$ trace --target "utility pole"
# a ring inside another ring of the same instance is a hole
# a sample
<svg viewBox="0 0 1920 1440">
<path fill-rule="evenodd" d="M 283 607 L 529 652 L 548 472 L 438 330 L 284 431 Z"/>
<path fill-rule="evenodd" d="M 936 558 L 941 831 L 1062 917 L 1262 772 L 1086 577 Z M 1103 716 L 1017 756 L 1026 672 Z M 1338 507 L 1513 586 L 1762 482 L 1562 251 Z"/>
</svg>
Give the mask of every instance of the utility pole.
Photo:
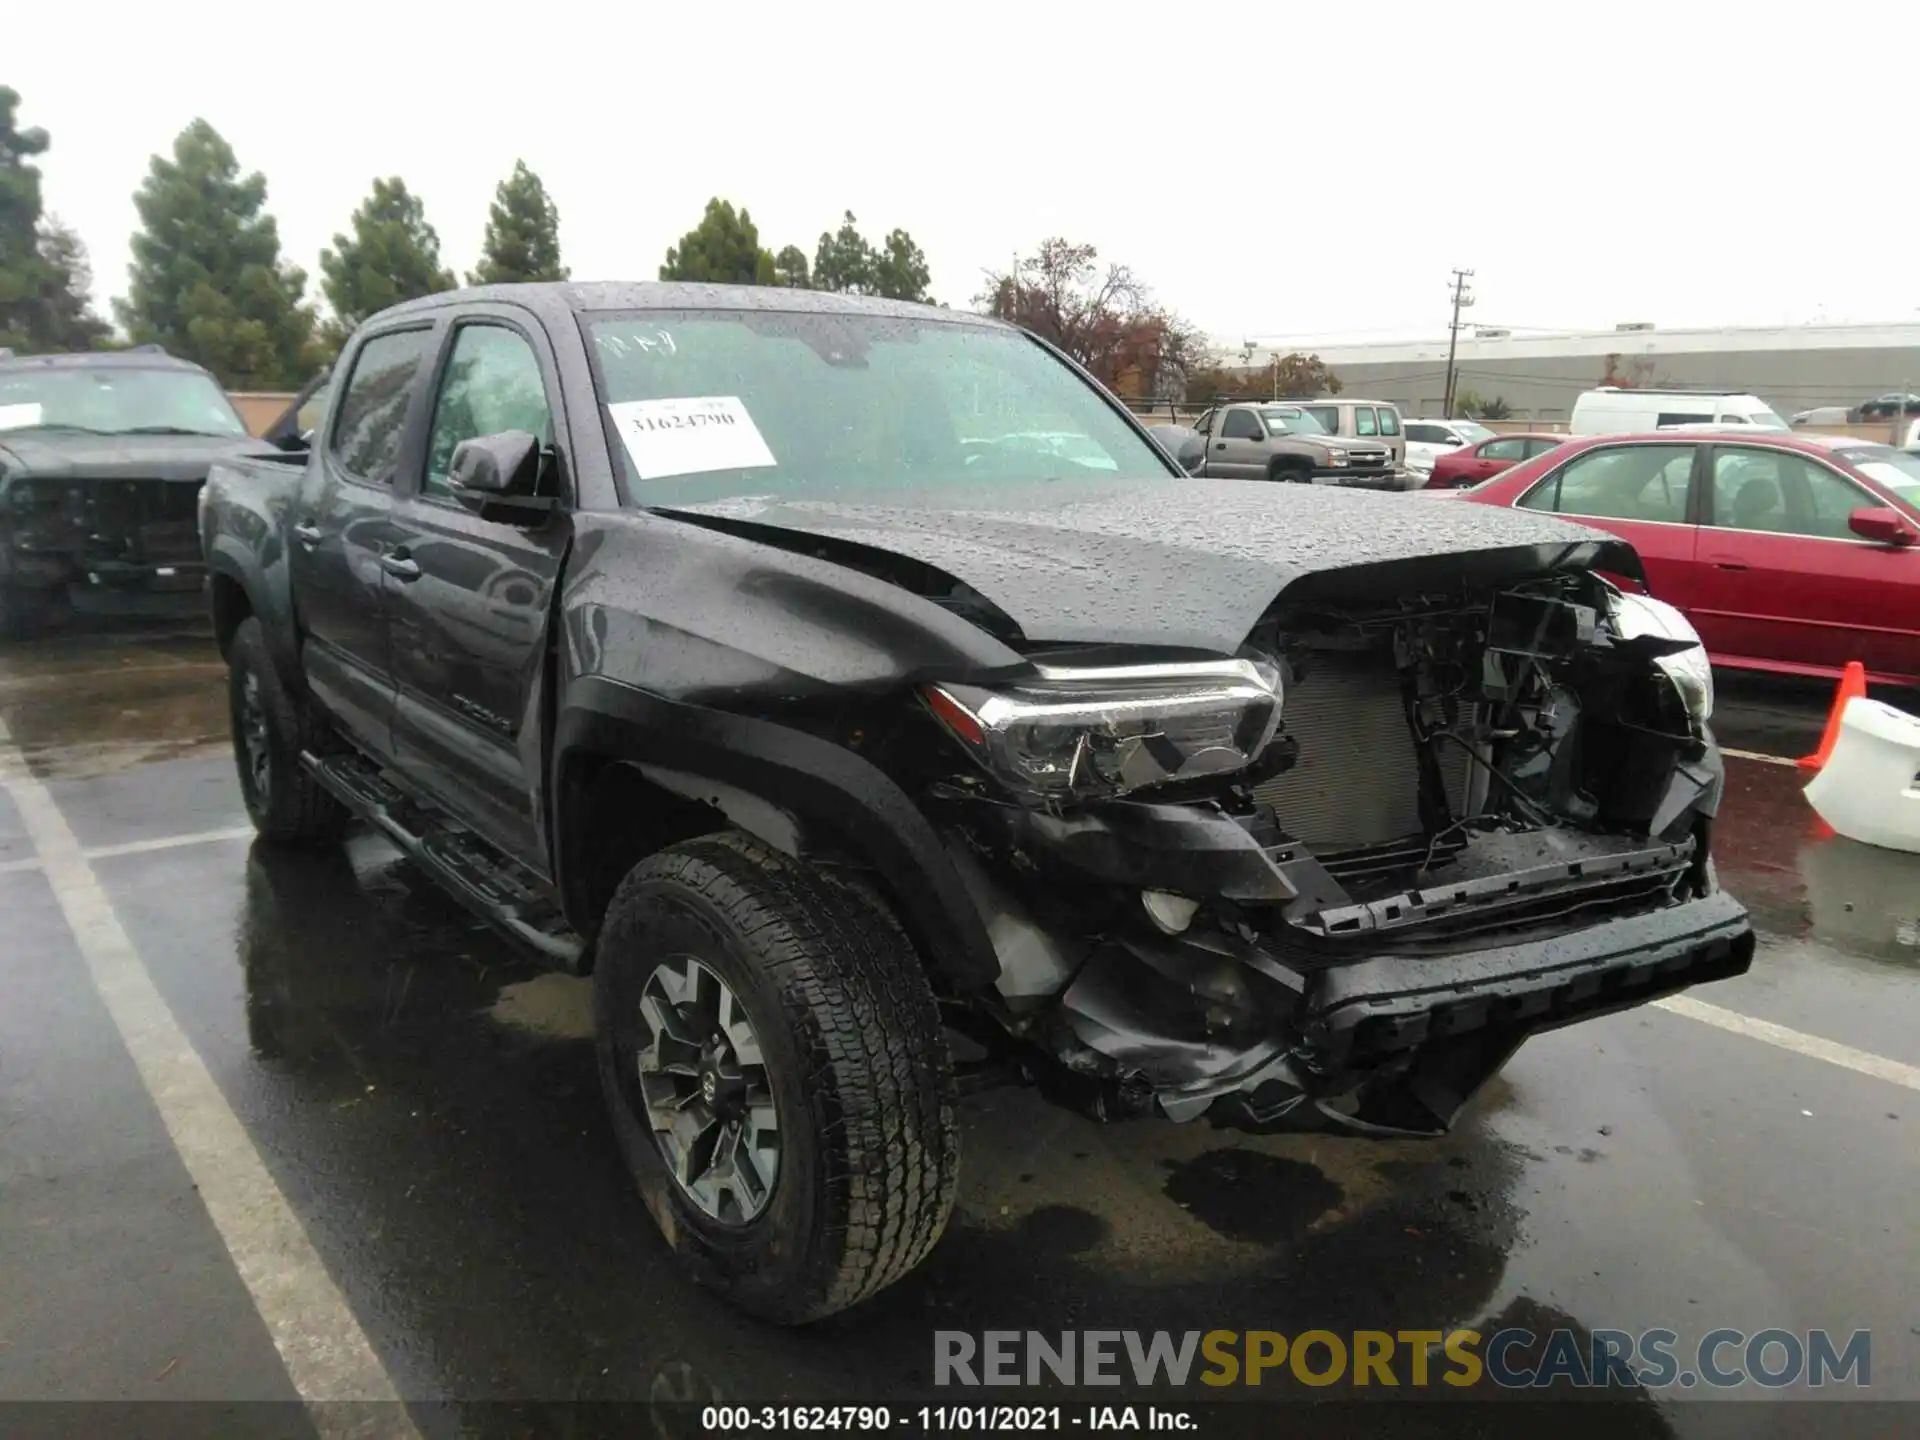
<svg viewBox="0 0 1920 1440">
<path fill-rule="evenodd" d="M 1453 304 L 1448 357 L 1444 385 L 1443 418 L 1450 420 L 1453 416 L 1456 374 L 1456 358 L 1458 334 L 1461 328 L 1460 311 L 1474 303 L 1474 298 L 1465 283 L 1475 273 L 1470 269 L 1455 268 L 1452 272 L 1453 279 L 1452 288 Z"/>
</svg>

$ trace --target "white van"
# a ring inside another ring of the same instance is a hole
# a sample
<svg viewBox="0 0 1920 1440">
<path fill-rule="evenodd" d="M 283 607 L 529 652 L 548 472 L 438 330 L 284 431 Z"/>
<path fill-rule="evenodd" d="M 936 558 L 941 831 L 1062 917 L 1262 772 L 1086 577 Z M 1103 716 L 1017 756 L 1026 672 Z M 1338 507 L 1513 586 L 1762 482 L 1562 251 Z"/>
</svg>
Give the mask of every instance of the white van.
<svg viewBox="0 0 1920 1440">
<path fill-rule="evenodd" d="M 1717 426 L 1745 426 L 1784 431 L 1790 428 L 1787 422 L 1756 396 L 1663 389 L 1603 387 L 1582 393 L 1575 402 L 1569 428 L 1572 435 L 1593 435 L 1651 431 L 1666 428 Z"/>
</svg>

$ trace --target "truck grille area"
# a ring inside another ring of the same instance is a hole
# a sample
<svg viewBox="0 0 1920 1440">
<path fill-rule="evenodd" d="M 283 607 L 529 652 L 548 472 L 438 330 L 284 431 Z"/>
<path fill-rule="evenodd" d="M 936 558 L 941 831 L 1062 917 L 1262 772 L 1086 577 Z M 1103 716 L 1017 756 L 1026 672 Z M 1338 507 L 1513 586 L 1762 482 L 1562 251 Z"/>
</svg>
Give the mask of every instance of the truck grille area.
<svg viewBox="0 0 1920 1440">
<path fill-rule="evenodd" d="M 1344 853 L 1390 844 L 1423 832 L 1419 803 L 1419 758 L 1405 712 L 1399 676 L 1389 655 L 1381 652 L 1315 651 L 1301 676 L 1284 694 L 1282 710 L 1284 730 L 1299 744 L 1295 765 L 1255 787 L 1255 798 L 1273 806 L 1279 826 L 1325 861 Z M 1463 809 L 1470 758 L 1462 747 L 1446 746 L 1438 757 L 1450 804 L 1457 815 Z"/>
<path fill-rule="evenodd" d="M 10 518 L 17 545 L 35 553 L 64 555 L 79 569 L 107 584 L 148 576 L 155 568 L 197 567 L 201 559 L 197 526 L 198 482 L 115 478 L 88 478 L 54 481 L 26 477 L 9 488 Z"/>
</svg>

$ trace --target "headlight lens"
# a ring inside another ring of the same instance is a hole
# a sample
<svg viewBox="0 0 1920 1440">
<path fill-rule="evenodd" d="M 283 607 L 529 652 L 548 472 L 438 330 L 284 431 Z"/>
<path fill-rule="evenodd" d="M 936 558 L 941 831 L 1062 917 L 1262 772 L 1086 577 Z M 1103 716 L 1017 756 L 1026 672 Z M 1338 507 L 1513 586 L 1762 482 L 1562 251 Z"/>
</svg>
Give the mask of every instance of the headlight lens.
<svg viewBox="0 0 1920 1440">
<path fill-rule="evenodd" d="M 1039 678 L 995 689 L 955 684 L 929 685 L 921 693 L 929 709 L 985 769 L 1023 800 L 1038 801 L 1110 797 L 1169 781 L 1237 771 L 1252 763 L 1275 735 L 1280 719 L 1282 690 L 1279 669 L 1264 660 L 1233 660 L 1190 664 L 1083 669 L 1039 668 Z"/>
<path fill-rule="evenodd" d="M 1711 717 L 1715 698 L 1711 665 L 1697 631 L 1676 607 L 1647 596 L 1616 591 L 1612 601 L 1612 620 L 1617 634 L 1624 640 L 1648 637 L 1688 642 L 1691 648 L 1656 658 L 1654 664 L 1671 682 L 1691 718 L 1702 723 Z"/>
</svg>

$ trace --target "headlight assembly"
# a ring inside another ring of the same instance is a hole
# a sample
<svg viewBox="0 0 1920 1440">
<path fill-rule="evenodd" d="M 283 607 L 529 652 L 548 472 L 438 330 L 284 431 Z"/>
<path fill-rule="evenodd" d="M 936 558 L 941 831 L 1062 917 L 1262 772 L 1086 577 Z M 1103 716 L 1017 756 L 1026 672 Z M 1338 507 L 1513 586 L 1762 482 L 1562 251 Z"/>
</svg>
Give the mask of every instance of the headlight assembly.
<svg viewBox="0 0 1920 1440">
<path fill-rule="evenodd" d="M 1653 664 L 1672 684 L 1688 714 L 1698 723 L 1710 719 L 1714 704 L 1714 687 L 1710 661 L 1695 628 L 1676 607 L 1644 595 L 1615 592 L 1611 603 L 1611 617 L 1616 634 L 1624 641 L 1648 637 L 1685 643 L 1690 647 L 1657 657 Z"/>
<path fill-rule="evenodd" d="M 1251 764 L 1273 738 L 1280 721 L 1282 689 L 1279 669 L 1267 661 L 1241 660 L 1089 669 L 1039 668 L 1038 678 L 992 689 L 958 684 L 928 685 L 921 694 L 930 711 L 979 763 L 1016 795 L 1029 801 L 1112 797 L 1155 784 L 1241 770 Z"/>
</svg>

